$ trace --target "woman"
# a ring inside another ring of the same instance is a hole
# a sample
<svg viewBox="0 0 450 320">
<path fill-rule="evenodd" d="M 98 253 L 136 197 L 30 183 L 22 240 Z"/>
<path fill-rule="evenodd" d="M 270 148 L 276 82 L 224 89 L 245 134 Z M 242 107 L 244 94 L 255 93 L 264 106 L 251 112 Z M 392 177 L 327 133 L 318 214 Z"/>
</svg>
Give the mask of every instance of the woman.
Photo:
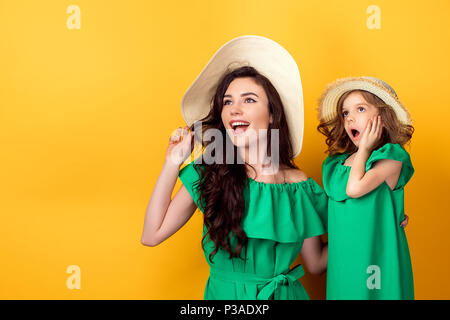
<svg viewBox="0 0 450 320">
<path fill-rule="evenodd" d="M 301 150 L 303 123 L 303 109 L 300 77 L 295 62 L 285 49 L 267 38 L 252 36 L 235 38 L 219 50 L 186 93 L 182 103 L 183 114 L 191 130 L 180 128 L 170 140 L 164 165 L 147 208 L 142 243 L 151 246 L 157 245 L 172 235 L 186 223 L 198 207 L 204 213 L 203 249 L 210 268 L 210 274 L 205 291 L 204 299 L 308 299 L 308 295 L 298 279 L 304 274 L 302 264 L 288 270 L 300 252 L 310 272 L 320 274 L 326 269 L 327 247 L 322 245 L 319 235 L 326 233 L 327 213 L 327 198 L 320 186 L 295 166 L 293 159 Z M 191 153 L 194 122 L 201 121 L 200 137 L 215 135 L 214 139 L 201 141 L 205 150 L 203 155 L 182 169 L 179 173 L 183 185 L 173 199 L 170 199 L 180 166 Z M 256 145 L 260 147 L 255 157 Z"/>
</svg>

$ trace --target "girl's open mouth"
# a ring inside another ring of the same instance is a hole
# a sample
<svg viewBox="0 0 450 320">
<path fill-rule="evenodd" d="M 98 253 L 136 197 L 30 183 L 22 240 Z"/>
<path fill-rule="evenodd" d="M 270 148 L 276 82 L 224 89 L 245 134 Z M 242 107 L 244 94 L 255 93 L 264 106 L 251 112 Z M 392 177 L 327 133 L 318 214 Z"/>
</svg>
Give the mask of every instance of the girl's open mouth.
<svg viewBox="0 0 450 320">
<path fill-rule="evenodd" d="M 351 133 L 353 138 L 355 138 L 359 137 L 360 133 L 359 131 L 355 129 L 351 129 Z"/>
</svg>

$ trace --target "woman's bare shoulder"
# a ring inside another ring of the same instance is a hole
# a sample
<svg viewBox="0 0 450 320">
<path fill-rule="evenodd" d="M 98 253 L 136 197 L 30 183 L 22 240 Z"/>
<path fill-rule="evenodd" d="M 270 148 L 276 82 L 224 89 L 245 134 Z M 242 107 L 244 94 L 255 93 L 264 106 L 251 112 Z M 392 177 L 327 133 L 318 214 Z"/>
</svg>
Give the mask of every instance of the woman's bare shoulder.
<svg viewBox="0 0 450 320">
<path fill-rule="evenodd" d="M 286 182 L 290 183 L 294 183 L 301 182 L 308 180 L 308 175 L 303 171 L 299 169 L 290 168 L 285 170 L 285 174 Z"/>
</svg>

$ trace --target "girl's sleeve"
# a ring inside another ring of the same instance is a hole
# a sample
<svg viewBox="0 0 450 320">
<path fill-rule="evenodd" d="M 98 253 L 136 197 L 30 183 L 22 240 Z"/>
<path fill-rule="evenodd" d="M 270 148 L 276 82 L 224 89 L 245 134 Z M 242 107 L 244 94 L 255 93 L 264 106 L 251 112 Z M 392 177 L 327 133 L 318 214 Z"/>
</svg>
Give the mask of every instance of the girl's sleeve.
<svg viewBox="0 0 450 320">
<path fill-rule="evenodd" d="M 198 188 L 198 184 L 200 180 L 199 173 L 195 170 L 200 168 L 193 161 L 181 169 L 179 173 L 179 177 L 185 187 L 191 196 L 194 202 L 203 213 L 203 209 L 200 205 L 200 194 Z"/>
<path fill-rule="evenodd" d="M 387 143 L 383 146 L 377 150 L 373 151 L 366 164 L 366 172 L 372 168 L 376 161 L 383 159 L 390 159 L 400 161 L 402 162 L 402 167 L 398 182 L 395 189 L 399 189 L 404 187 L 408 182 L 414 174 L 414 169 L 410 157 L 409 153 L 402 147 L 398 144 Z"/>
</svg>

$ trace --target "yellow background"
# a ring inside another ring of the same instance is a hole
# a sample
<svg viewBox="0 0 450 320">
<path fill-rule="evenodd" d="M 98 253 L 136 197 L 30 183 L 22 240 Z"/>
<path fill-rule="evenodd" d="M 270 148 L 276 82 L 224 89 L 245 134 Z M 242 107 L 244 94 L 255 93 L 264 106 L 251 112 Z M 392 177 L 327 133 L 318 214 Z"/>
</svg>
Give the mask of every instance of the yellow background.
<svg viewBox="0 0 450 320">
<path fill-rule="evenodd" d="M 410 1 L 364 0 L 328 1 L 232 1 L 228 0 L 182 1 L 81 1 L 11 1 L 0 1 L 0 144 L 2 149 L 0 172 L 0 299 L 202 299 L 209 270 L 200 247 L 202 219 L 199 210 L 179 232 L 157 247 L 144 247 L 140 242 L 146 207 L 162 165 L 169 135 L 176 127 L 184 125 L 180 110 L 180 101 L 185 91 L 220 46 L 235 37 L 247 34 L 261 35 L 277 41 L 291 53 L 300 68 L 305 100 L 305 128 L 303 150 L 296 162 L 306 173 L 321 184 L 321 164 L 325 157 L 324 139 L 316 130 L 316 102 L 327 83 L 337 78 L 354 75 L 370 75 L 384 79 L 394 88 L 411 113 L 416 131 L 409 149 L 416 172 L 406 189 L 406 212 L 411 218 L 407 231 L 414 271 L 416 299 L 450 299 L 449 218 L 449 152 L 448 142 L 450 51 L 450 3 L 446 0 Z M 312 299 L 324 298 L 326 277 L 307 274 L 302 280 Z M 81 30 L 68 30 L 66 8 L 73 3 L 81 8 Z M 366 8 L 374 4 L 381 9 L 381 30 L 368 30 Z M 69 290 L 66 285 L 70 264 L 81 268 L 81 288 Z"/>
</svg>

